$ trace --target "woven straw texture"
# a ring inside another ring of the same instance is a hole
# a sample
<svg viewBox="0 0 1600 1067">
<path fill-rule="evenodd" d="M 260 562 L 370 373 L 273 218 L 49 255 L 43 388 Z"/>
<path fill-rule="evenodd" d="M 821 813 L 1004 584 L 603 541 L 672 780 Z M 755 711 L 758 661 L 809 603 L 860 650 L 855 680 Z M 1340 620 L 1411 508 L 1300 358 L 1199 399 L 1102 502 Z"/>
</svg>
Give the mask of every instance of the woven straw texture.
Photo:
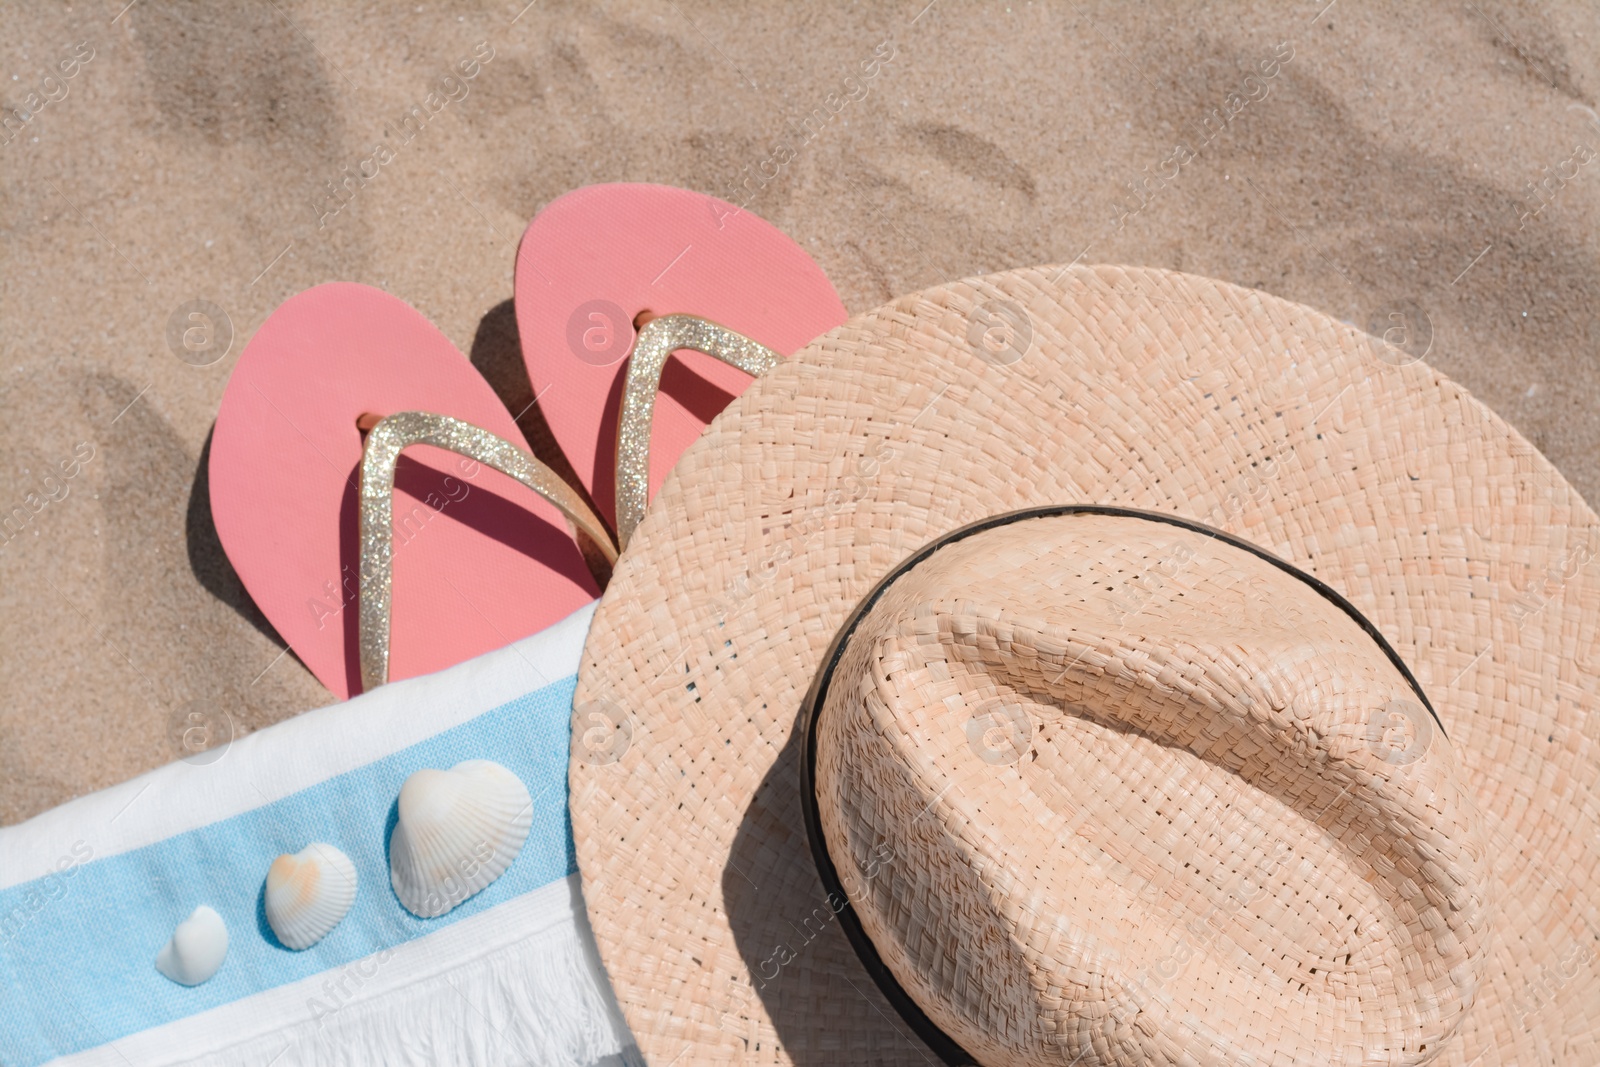
<svg viewBox="0 0 1600 1067">
<path fill-rule="evenodd" d="M 1348 890 L 1305 877 L 1303 896 L 1275 913 L 1261 897 L 1234 916 L 1168 941 L 1180 974 L 1139 984 L 1139 962 L 1198 905 L 1146 898 L 1143 912 L 1111 889 L 1067 914 L 1106 917 L 1096 936 L 1134 964 L 1101 956 L 1100 989 L 1076 1022 L 1064 989 L 1049 1063 L 1126 1064 L 1434 1062 L 1459 1067 L 1600 1064 L 1600 805 L 1596 670 L 1600 668 L 1600 587 L 1588 565 L 1600 547 L 1597 518 L 1540 454 L 1462 389 L 1421 364 L 1397 365 L 1365 335 L 1303 307 L 1207 279 L 1110 267 L 1020 270 L 917 293 L 847 322 L 757 382 L 683 455 L 624 556 L 597 613 L 581 667 L 571 780 L 573 827 L 592 925 L 625 1014 L 648 1060 L 661 1064 L 928 1064 L 932 1059 L 877 991 L 843 936 L 810 857 L 801 819 L 796 712 L 830 642 L 853 607 L 892 566 L 941 533 L 992 515 L 1049 504 L 1105 503 L 1180 514 L 1246 538 L 1332 585 L 1378 627 L 1416 674 L 1450 734 L 1417 763 L 1441 782 L 1460 781 L 1476 814 L 1435 813 L 1437 844 L 1467 850 L 1473 823 L 1487 853 L 1458 872 L 1460 887 L 1482 886 L 1485 901 L 1459 946 L 1398 903 L 1426 899 L 1440 873 Z M 1359 869 L 1355 823 L 1309 838 L 1315 799 L 1282 799 L 1305 775 L 1284 767 L 1277 792 L 1248 783 L 1265 765 L 1164 756 L 1191 775 L 1163 783 L 1196 840 L 1206 833 L 1247 835 L 1213 852 L 1238 858 L 1279 843 Z M 1286 991 L 1263 988 L 1340 937 L 1349 939 L 1347 974 L 1372 976 L 1373 1008 L 1358 1018 L 1348 997 L 1314 1031 L 1367 1036 L 1308 1051 L 1307 1004 L 1274 1015 Z M 1152 836 L 1154 815 L 1123 812 L 1114 795 L 1087 825 L 1100 848 L 1150 856 L 1149 882 L 1204 896 L 1204 879 Z M 1207 982 L 1223 1000 L 1196 1012 L 1195 1027 L 1260 1038 L 1236 1057 L 1161 1042 L 1159 1016 Z M 1315 911 L 1317 899 L 1387 909 L 1385 937 L 1419 925 L 1428 933 L 1406 953 Z M 1406 1040 L 1449 1030 L 1452 1001 L 1436 967 L 1462 952 L 1475 961 L 1476 999 L 1440 1046 L 1404 1051 Z M 1416 803 L 1366 780 L 1339 801 L 1352 821 L 1404 820 Z M 1277 806 L 1274 831 L 1253 846 L 1242 813 L 1214 810 L 1206 791 L 1225 789 Z M 953 968 L 979 929 L 926 930 Z M 1096 750 L 1066 744 L 1057 777 L 1095 772 Z M 916 878 L 889 840 L 864 874 Z M 1128 734 L 1104 761 L 1158 760 L 1147 739 Z M 1443 994 L 1421 1020 L 1404 1015 L 1427 988 Z M 940 834 L 954 839 L 949 812 L 978 802 L 945 797 Z M 1386 951 L 1415 973 L 1376 979 Z M 1099 736 L 1107 721 L 1077 715 L 1080 741 Z M 1303 876 L 1298 865 L 1283 865 L 1274 889 Z M 1287 957 L 1269 965 L 1258 932 Z M 1090 970 L 1086 947 L 1061 961 Z M 1001 763 L 984 788 L 1020 771 Z"/>
<path fill-rule="evenodd" d="M 1470 798 L 1458 785 L 1448 747 L 1423 729 L 1369 741 L 1370 712 L 1408 703 L 1430 724 L 1410 685 L 1353 618 L 1301 580 L 1231 544 L 1146 519 L 1088 514 L 1024 520 L 946 546 L 895 582 L 857 627 L 831 679 L 818 727 L 816 792 L 831 859 L 881 957 L 945 1031 L 985 1062 L 1070 1064 L 1097 1035 L 1114 1045 L 1118 1062 L 1240 1062 L 1279 1043 L 1282 1063 L 1421 1063 L 1457 1027 L 1476 990 L 1485 906 L 1482 844 Z"/>
</svg>

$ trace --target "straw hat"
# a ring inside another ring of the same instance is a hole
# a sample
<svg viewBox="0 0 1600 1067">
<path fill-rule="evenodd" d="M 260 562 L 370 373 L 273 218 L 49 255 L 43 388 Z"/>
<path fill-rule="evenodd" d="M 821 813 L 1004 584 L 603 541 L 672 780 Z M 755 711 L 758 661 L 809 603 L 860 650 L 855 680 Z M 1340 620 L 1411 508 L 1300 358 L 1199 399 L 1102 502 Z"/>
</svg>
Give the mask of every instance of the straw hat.
<svg viewBox="0 0 1600 1067">
<path fill-rule="evenodd" d="M 623 556 L 591 626 L 576 695 L 570 810 L 589 916 L 624 1013 L 651 1064 L 1451 1064 L 1600 1064 L 1600 721 L 1593 716 L 1600 659 L 1600 521 L 1541 454 L 1462 389 L 1404 352 L 1301 306 L 1210 280 L 1161 271 L 1102 267 L 1013 271 L 916 293 L 847 322 L 758 380 L 682 457 Z"/>
</svg>

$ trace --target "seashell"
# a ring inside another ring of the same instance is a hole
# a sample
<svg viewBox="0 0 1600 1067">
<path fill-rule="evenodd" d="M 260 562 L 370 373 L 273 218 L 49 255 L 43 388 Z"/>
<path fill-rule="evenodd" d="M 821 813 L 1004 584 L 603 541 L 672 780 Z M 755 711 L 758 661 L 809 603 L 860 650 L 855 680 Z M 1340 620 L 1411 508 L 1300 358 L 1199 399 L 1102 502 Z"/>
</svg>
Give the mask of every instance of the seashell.
<svg viewBox="0 0 1600 1067">
<path fill-rule="evenodd" d="M 264 903 L 268 923 L 282 944 L 290 949 L 303 950 L 318 942 L 338 924 L 350 909 L 357 893 L 357 875 L 352 861 L 342 851 L 329 844 L 314 841 L 297 853 L 277 856 L 266 875 Z"/>
<path fill-rule="evenodd" d="M 390 840 L 391 883 L 400 902 L 414 914 L 425 919 L 443 915 L 493 882 L 510 867 L 521 849 L 531 826 L 532 802 L 525 785 L 513 772 L 490 760 L 470 760 L 459 763 L 449 770 L 422 769 L 409 776 L 399 792 L 398 820 Z"/>
<path fill-rule="evenodd" d="M 227 951 L 229 940 L 225 923 L 219 914 L 208 905 L 200 905 L 177 928 L 169 941 L 156 958 L 155 967 L 169 979 L 186 986 L 194 986 L 211 978 L 221 966 Z"/>
</svg>

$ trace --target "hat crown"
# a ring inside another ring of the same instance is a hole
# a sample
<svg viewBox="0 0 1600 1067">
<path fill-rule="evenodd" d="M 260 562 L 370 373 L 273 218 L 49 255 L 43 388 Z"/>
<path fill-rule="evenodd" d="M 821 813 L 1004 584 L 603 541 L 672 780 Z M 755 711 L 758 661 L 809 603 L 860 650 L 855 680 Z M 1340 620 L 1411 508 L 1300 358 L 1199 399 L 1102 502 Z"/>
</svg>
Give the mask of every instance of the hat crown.
<svg viewBox="0 0 1600 1067">
<path fill-rule="evenodd" d="M 1136 516 L 1077 514 L 1015 521 L 948 544 L 895 579 L 849 636 L 817 712 L 815 785 L 820 825 L 842 884 L 884 964 L 930 1018 L 983 1063 L 1422 1064 L 1433 1058 L 1473 1004 L 1485 920 L 1484 855 L 1474 806 L 1457 782 L 1451 748 L 1408 680 L 1371 633 L 1302 576 L 1224 540 Z"/>
</svg>

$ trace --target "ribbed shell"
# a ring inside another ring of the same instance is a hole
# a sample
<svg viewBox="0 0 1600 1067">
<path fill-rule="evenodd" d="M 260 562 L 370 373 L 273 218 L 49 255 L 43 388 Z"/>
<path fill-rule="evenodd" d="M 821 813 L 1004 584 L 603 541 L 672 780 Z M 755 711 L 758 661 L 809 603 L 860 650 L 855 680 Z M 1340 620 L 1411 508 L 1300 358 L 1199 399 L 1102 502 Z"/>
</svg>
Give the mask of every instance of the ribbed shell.
<svg viewBox="0 0 1600 1067">
<path fill-rule="evenodd" d="M 279 855 L 267 872 L 264 900 L 266 916 L 273 931 L 283 945 L 293 950 L 303 950 L 317 943 L 339 923 L 350 909 L 357 893 L 357 875 L 352 861 L 340 850 L 330 844 L 314 841 L 297 853 Z"/>
<path fill-rule="evenodd" d="M 447 770 L 425 769 L 413 773 L 400 789 L 398 820 L 390 841 L 391 883 L 398 898 L 408 910 L 422 918 L 441 916 L 489 885 L 508 869 L 521 849 L 531 826 L 532 801 L 522 781 L 505 767 L 488 760 L 468 760 Z"/>
</svg>

